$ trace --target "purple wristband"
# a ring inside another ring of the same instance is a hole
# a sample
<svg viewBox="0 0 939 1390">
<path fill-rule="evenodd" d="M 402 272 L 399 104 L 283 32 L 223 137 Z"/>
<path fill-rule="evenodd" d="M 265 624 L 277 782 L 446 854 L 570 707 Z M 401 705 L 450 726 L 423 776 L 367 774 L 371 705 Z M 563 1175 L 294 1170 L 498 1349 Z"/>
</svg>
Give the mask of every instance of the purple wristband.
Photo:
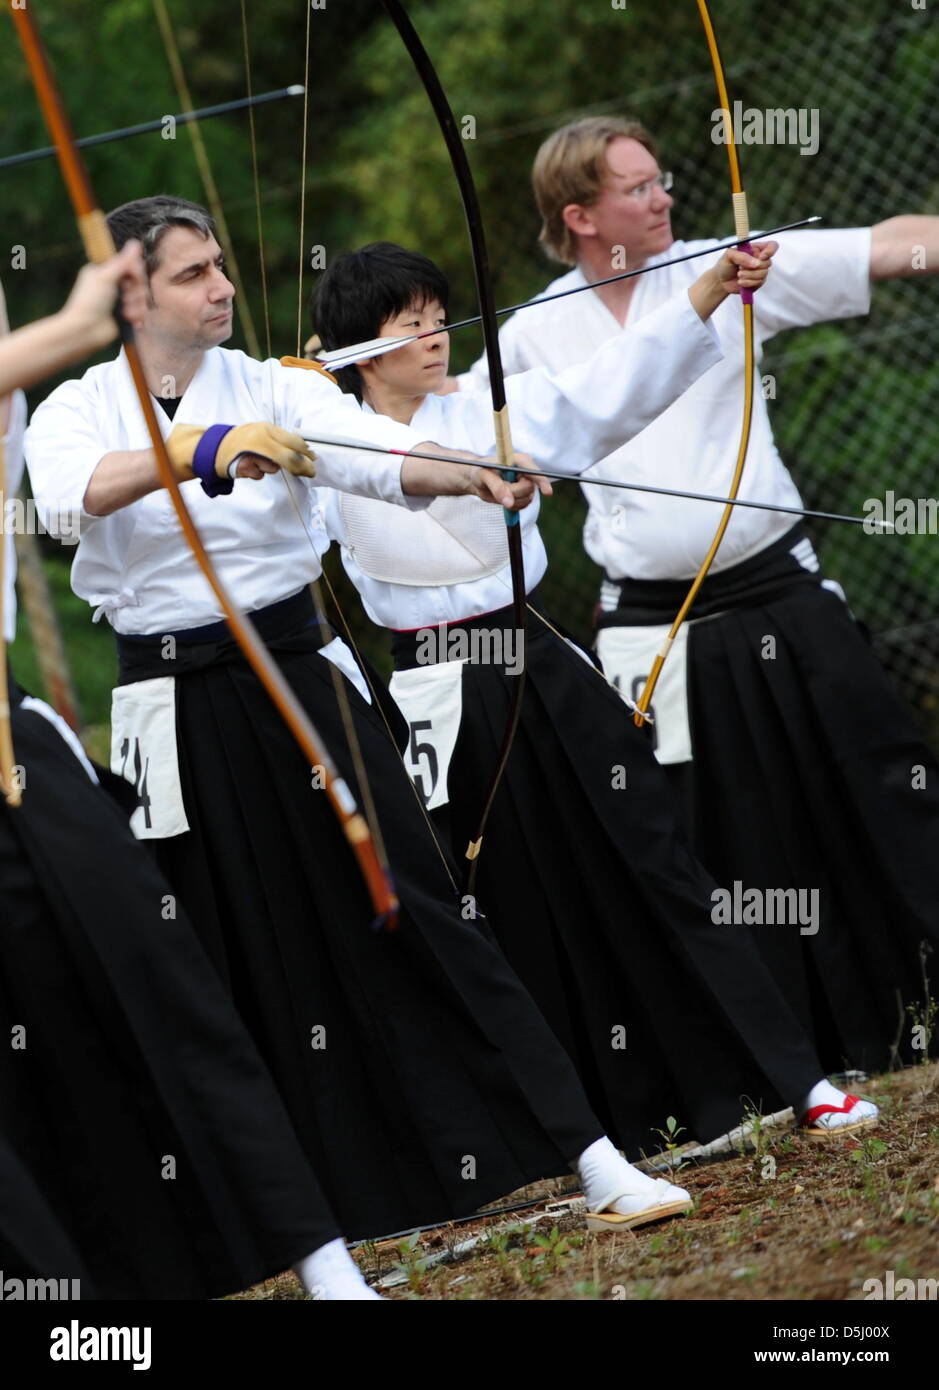
<svg viewBox="0 0 939 1390">
<path fill-rule="evenodd" d="M 235 482 L 230 478 L 219 477 L 215 470 L 216 455 L 221 441 L 234 427 L 233 425 L 217 424 L 206 429 L 200 439 L 193 456 L 192 466 L 195 476 L 200 479 L 203 489 L 209 497 L 231 494 Z"/>
</svg>

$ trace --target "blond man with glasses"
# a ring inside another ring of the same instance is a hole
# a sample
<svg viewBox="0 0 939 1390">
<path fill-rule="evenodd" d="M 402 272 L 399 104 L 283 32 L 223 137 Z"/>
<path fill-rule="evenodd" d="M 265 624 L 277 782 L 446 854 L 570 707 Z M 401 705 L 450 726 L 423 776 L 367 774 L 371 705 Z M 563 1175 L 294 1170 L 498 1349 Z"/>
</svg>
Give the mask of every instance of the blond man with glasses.
<svg viewBox="0 0 939 1390">
<path fill-rule="evenodd" d="M 939 826 L 939 769 L 852 617 L 839 586 L 825 577 L 804 527 L 784 514 L 741 508 L 734 514 L 713 568 L 664 670 L 653 702 L 655 748 L 680 797 L 694 850 L 720 883 L 752 890 L 817 892 L 819 927 L 811 935 L 780 924 L 754 926 L 754 933 L 785 994 L 814 1039 L 827 1069 L 876 1069 L 923 1057 L 924 1041 L 904 1011 L 922 1006 L 921 949 L 939 944 L 935 913 L 939 884 L 934 847 Z M 718 240 L 675 241 L 672 230 L 672 178 L 660 166 L 655 141 L 636 121 L 604 116 L 576 121 L 551 134 L 535 155 L 532 184 L 542 223 L 539 239 L 548 257 L 569 269 L 544 290 L 546 296 L 713 246 Z M 718 518 L 709 503 L 619 490 L 590 483 L 589 469 L 581 479 L 589 510 L 583 534 L 586 551 L 602 570 L 596 651 L 624 698 L 637 699 L 656 653 L 712 539 Z M 871 281 L 930 273 L 939 263 L 939 217 L 899 216 L 873 227 L 783 233 L 771 280 L 755 299 L 756 369 L 766 340 L 785 330 L 869 313 Z M 646 430 L 592 468 L 595 477 L 724 495 L 735 468 L 743 405 L 744 330 L 738 305 L 723 305 L 714 318 L 726 355 Z M 637 323 L 698 277 L 707 257 L 531 308 L 509 320 L 500 333 L 506 372 L 562 367 L 585 359 L 607 340 Z M 777 450 L 758 374 L 752 431 L 740 496 L 799 508 L 799 491 Z M 487 384 L 485 359 L 450 385 L 477 391 Z"/>
</svg>

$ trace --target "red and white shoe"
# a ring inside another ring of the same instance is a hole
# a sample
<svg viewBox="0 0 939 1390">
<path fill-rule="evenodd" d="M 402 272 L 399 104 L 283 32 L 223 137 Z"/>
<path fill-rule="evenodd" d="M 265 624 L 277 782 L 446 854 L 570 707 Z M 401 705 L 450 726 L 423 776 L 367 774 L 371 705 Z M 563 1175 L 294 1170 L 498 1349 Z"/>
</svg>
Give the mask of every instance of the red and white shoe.
<svg viewBox="0 0 939 1390">
<path fill-rule="evenodd" d="M 877 1106 L 856 1096 L 847 1095 L 842 1106 L 823 1104 L 812 1107 L 804 1113 L 797 1128 L 799 1134 L 813 1141 L 825 1142 L 831 1139 L 856 1134 L 877 1124 L 880 1118 Z"/>
</svg>

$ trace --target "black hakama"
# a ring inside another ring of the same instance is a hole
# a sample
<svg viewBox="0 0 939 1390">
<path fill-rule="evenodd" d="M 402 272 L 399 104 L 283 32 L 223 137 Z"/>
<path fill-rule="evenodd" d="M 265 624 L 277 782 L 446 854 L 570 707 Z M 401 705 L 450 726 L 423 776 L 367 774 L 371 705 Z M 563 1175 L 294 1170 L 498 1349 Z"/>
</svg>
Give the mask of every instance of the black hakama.
<svg viewBox="0 0 939 1390">
<path fill-rule="evenodd" d="M 169 887 L 131 835 L 120 810 L 91 779 L 49 720 L 19 706 L 12 712 L 16 760 L 26 771 L 22 806 L 13 810 L 0 803 L 0 1111 L 0 1266 L 5 1277 L 80 1278 L 82 1298 L 199 1299 L 232 1292 L 280 1272 L 339 1234 L 275 1090 L 184 915 L 173 913 Z"/>
<path fill-rule="evenodd" d="M 818 889 L 819 931 L 811 935 L 768 924 L 751 928 L 766 963 L 815 1043 L 827 1071 L 857 1068 L 872 1072 L 924 1057 L 914 1046 L 914 1022 L 924 1016 L 923 955 L 939 946 L 939 766 L 844 602 L 789 553 L 803 535 L 799 526 L 766 551 L 707 580 L 697 604 L 688 647 L 688 692 L 693 761 L 668 770 L 685 807 L 695 851 L 719 883 Z M 621 585 L 621 608 L 604 616 L 603 625 L 661 622 L 684 584 L 646 585 L 631 581 Z M 935 955 L 925 974 L 935 978 Z"/>
<path fill-rule="evenodd" d="M 624 703 L 597 670 L 534 615 L 528 625 L 525 690 L 520 724 L 491 813 L 479 860 L 477 891 L 498 941 L 576 1063 L 592 1104 L 628 1157 L 659 1149 L 669 1115 L 680 1121 L 685 1137 L 707 1141 L 737 1125 L 748 1105 L 769 1112 L 797 1103 L 821 1077 L 821 1066 L 744 930 L 711 921 L 711 882 L 680 838 L 670 790 L 644 735 L 633 726 Z M 455 854 L 462 854 L 478 828 L 477 820 L 504 731 L 514 678 L 499 665 L 468 663 L 463 666 L 461 723 L 448 777 L 448 815 Z M 398 668 L 416 664 L 416 635 L 398 633 L 393 644 Z M 505 609 L 454 627 L 512 628 L 512 610 Z"/>
<path fill-rule="evenodd" d="M 172 672 L 176 678 L 177 741 L 188 832 L 154 843 L 162 867 L 190 913 L 281 1091 L 293 1123 L 347 1237 L 371 1236 L 466 1214 L 528 1182 L 569 1172 L 569 1163 L 602 1133 L 564 1052 L 479 922 L 464 916 L 433 846 L 399 756 L 379 715 L 347 681 L 346 689 L 402 906 L 400 925 L 392 932 L 370 930 L 373 913 L 360 873 L 326 797 L 265 693 L 220 624 L 217 642 L 205 628 L 176 634 L 176 658 L 171 667 L 161 656 L 163 638 L 119 639 L 122 684 Z M 329 666 L 318 650 L 321 640 L 307 591 L 252 616 L 351 788 L 357 786 Z"/>
<path fill-rule="evenodd" d="M 18 1155 L 0 1133 L 0 1280 L 50 1277 L 65 1281 L 67 1293 L 87 1299 L 96 1297 L 96 1291 L 76 1247 Z"/>
</svg>

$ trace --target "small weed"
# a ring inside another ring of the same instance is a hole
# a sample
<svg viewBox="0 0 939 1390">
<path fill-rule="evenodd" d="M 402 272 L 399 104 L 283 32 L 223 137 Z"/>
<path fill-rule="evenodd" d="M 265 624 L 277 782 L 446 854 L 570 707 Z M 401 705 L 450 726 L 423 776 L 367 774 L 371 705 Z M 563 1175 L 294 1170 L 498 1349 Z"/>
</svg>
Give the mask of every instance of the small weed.
<svg viewBox="0 0 939 1390">
<path fill-rule="evenodd" d="M 666 1129 L 653 1129 L 662 1141 L 664 1151 L 672 1157 L 680 1146 L 679 1136 L 686 1132 L 683 1126 L 679 1125 L 677 1120 L 673 1115 L 666 1118 Z M 674 1171 L 679 1171 L 685 1166 L 683 1161 L 674 1166 Z"/>
<path fill-rule="evenodd" d="M 852 1151 L 850 1156 L 853 1161 L 871 1164 L 875 1162 L 888 1152 L 888 1145 L 882 1140 L 868 1136 L 861 1143 L 861 1148 Z"/>
<path fill-rule="evenodd" d="M 487 1230 L 480 1243 L 479 1248 L 481 1253 L 493 1255 L 501 1272 L 506 1275 L 510 1274 L 513 1269 L 513 1262 L 509 1253 L 513 1245 L 517 1240 L 522 1228 L 515 1226 L 498 1229 L 494 1227 Z"/>
<path fill-rule="evenodd" d="M 745 1157 L 752 1145 L 754 1161 L 759 1164 L 768 1151 L 771 1142 L 764 1125 L 764 1117 L 761 1111 L 755 1107 L 748 1106 L 744 1113 L 741 1124 L 748 1131 L 740 1136 L 740 1157 Z"/>
<path fill-rule="evenodd" d="M 862 1244 L 863 1248 L 872 1252 L 877 1252 L 888 1247 L 888 1241 L 883 1238 L 875 1236 L 868 1236 L 863 1239 Z"/>
<path fill-rule="evenodd" d="M 912 1021 L 914 1032 L 920 1033 L 918 1049 L 921 1053 L 919 1060 L 924 1066 L 930 1062 L 931 1043 L 936 1029 L 936 1023 L 939 1018 L 939 1002 L 932 995 L 930 989 L 930 981 L 926 970 L 927 956 L 932 951 L 925 941 L 920 944 L 920 962 L 923 985 L 923 998 L 922 1005 L 908 1004 L 906 1011 Z"/>
<path fill-rule="evenodd" d="M 442 1235 L 445 1248 L 447 1252 L 447 1256 L 450 1263 L 454 1260 L 456 1248 L 459 1241 L 459 1233 L 456 1226 L 450 1221 L 443 1230 Z"/>
<path fill-rule="evenodd" d="M 601 1295 L 600 1289 L 598 1283 L 592 1280 L 577 1281 L 573 1286 L 573 1292 L 580 1297 L 587 1299 L 596 1300 L 600 1299 Z"/>
<path fill-rule="evenodd" d="M 420 1244 L 421 1232 L 416 1232 L 398 1244 L 397 1249 L 400 1258 L 397 1267 L 406 1277 L 409 1289 L 414 1296 L 421 1297 L 423 1290 L 423 1277 L 428 1267 L 428 1260 L 420 1255 Z"/>
<path fill-rule="evenodd" d="M 534 1244 L 542 1253 L 534 1257 L 534 1263 L 541 1263 L 546 1274 L 556 1274 L 567 1256 L 573 1253 L 573 1242 L 560 1233 L 559 1229 L 556 1225 L 548 1235 L 535 1235 Z"/>
</svg>

